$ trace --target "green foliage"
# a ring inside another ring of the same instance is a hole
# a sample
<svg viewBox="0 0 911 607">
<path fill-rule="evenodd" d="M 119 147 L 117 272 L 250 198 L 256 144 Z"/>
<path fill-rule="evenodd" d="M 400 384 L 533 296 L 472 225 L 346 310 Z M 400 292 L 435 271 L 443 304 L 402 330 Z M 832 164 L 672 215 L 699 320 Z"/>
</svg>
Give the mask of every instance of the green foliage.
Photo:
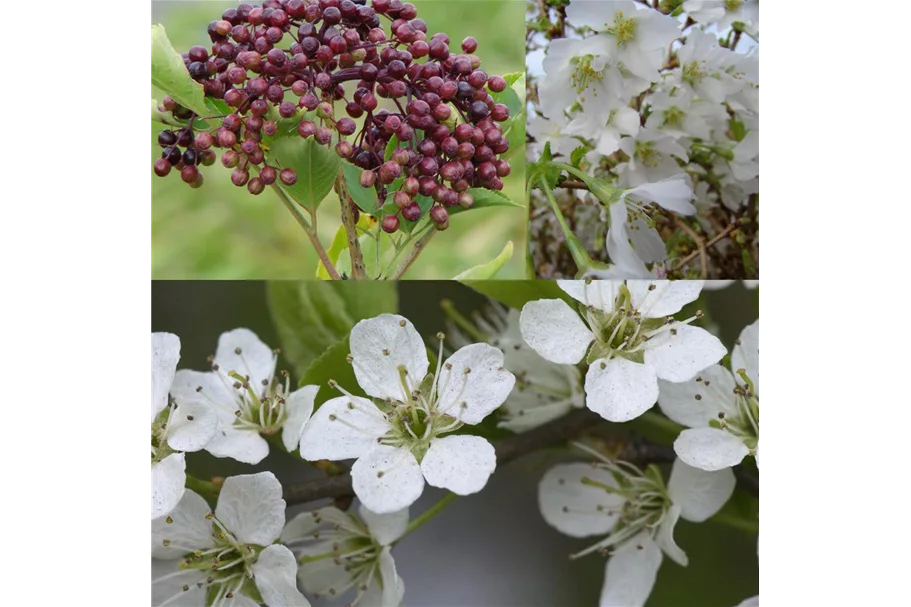
<svg viewBox="0 0 911 607">
<path fill-rule="evenodd" d="M 376 215 L 378 202 L 376 189 L 372 187 L 370 188 L 365 188 L 361 186 L 359 181 L 362 170 L 351 163 L 345 162 L 341 162 L 342 169 L 349 194 L 360 210 L 366 213 Z"/>
<path fill-rule="evenodd" d="M 493 278 L 513 255 L 513 243 L 509 241 L 498 256 L 489 262 L 471 268 L 455 276 L 453 280 L 465 281 L 472 280 L 487 280 Z"/>
<path fill-rule="evenodd" d="M 547 142 L 539 160 L 528 167 L 526 180 L 530 185 L 534 186 L 542 182 L 546 183 L 552 190 L 556 185 L 559 179 L 561 173 L 560 169 L 552 166 L 553 158 L 550 146 L 550 142 Z"/>
<path fill-rule="evenodd" d="M 302 205 L 315 210 L 332 189 L 338 171 L 339 157 L 325 146 L 318 145 L 313 137 L 305 139 L 288 137 L 278 139 L 272 143 L 269 152 L 271 160 L 280 167 L 293 169 L 297 175 L 297 182 L 293 186 L 280 185 L 296 201 Z"/>
<path fill-rule="evenodd" d="M 453 206 L 447 210 L 450 216 L 462 213 L 466 211 L 501 206 L 507 206 L 520 208 L 524 208 L 523 205 L 516 203 L 501 193 L 497 191 L 480 188 L 470 188 L 467 192 L 473 196 L 474 203 L 470 209 L 465 209 L 460 206 Z"/>
<path fill-rule="evenodd" d="M 317 358 L 313 362 L 300 377 L 299 386 L 310 385 L 318 385 L 319 389 L 315 401 L 315 408 L 317 408 L 328 400 L 342 395 L 337 389 L 329 387 L 329 381 L 334 380 L 341 387 L 347 391 L 360 396 L 364 395 L 357 382 L 352 365 L 347 360 L 350 350 L 347 334 L 328 348 Z M 375 285 L 380 283 L 371 283 Z"/>
<path fill-rule="evenodd" d="M 359 320 L 398 310 L 398 297 L 395 283 L 328 282 L 312 281 L 273 281 L 268 284 L 268 302 L 273 321 L 280 338 L 284 355 L 292 364 L 296 377 L 302 377 L 316 358 L 320 356 L 327 348 L 346 336 Z"/>
<path fill-rule="evenodd" d="M 175 50 L 167 36 L 164 25 L 152 25 L 152 60 L 151 64 L 152 84 L 160 89 L 173 98 L 176 102 L 200 115 L 207 115 L 208 110 L 204 98 L 204 90 L 202 86 L 191 78 L 185 66 L 181 55 Z"/>
<path fill-rule="evenodd" d="M 562 299 L 568 302 L 572 301 L 557 285 L 555 281 L 521 281 L 499 280 L 474 280 L 468 279 L 461 282 L 478 292 L 502 303 L 514 309 L 521 310 L 526 302 L 541 299 Z"/>
</svg>

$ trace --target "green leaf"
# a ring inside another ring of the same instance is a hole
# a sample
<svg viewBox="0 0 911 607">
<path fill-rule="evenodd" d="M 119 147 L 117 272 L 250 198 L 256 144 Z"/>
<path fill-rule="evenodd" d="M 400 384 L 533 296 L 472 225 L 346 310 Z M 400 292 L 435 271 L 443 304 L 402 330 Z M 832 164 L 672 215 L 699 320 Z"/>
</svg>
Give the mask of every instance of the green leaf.
<svg viewBox="0 0 911 607">
<path fill-rule="evenodd" d="M 350 350 L 347 334 L 339 340 L 329 346 L 314 360 L 300 377 L 299 386 L 310 385 L 318 385 L 319 389 L 315 401 L 315 408 L 317 408 L 328 400 L 342 395 L 338 390 L 329 386 L 329 380 L 335 380 L 340 387 L 358 396 L 365 396 L 356 380 L 352 365 L 347 360 Z"/>
<path fill-rule="evenodd" d="M 330 246 L 327 250 L 327 256 L 338 271 L 338 266 L 337 262 L 342 252 L 347 249 L 347 235 L 344 226 L 340 226 L 337 231 Z M 322 262 L 320 260 L 316 274 L 317 278 L 324 280 L 331 280 L 329 274 Z"/>
<path fill-rule="evenodd" d="M 464 212 L 479 209 L 502 206 L 524 208 L 524 205 L 515 202 L 510 199 L 498 191 L 481 188 L 472 188 L 466 191 L 474 197 L 474 203 L 470 209 L 466 209 L 460 206 L 454 206 L 447 209 L 450 216 Z"/>
<path fill-rule="evenodd" d="M 365 188 L 360 185 L 360 176 L 363 170 L 348 162 L 341 163 L 343 173 L 349 194 L 359 208 L 364 212 L 370 214 L 377 214 L 377 208 L 378 200 L 376 188 Z"/>
<path fill-rule="evenodd" d="M 300 281 L 273 281 L 268 283 L 268 303 L 286 358 L 292 363 L 296 377 L 300 377 L 313 361 L 328 347 L 347 334 L 357 321 L 384 313 L 392 313 L 398 311 L 398 297 L 395 283 L 323 281 Z"/>
<path fill-rule="evenodd" d="M 550 147 L 549 140 L 545 145 L 544 149 L 538 162 L 532 164 L 528 167 L 526 179 L 528 183 L 535 183 L 542 180 L 546 182 L 551 189 L 555 188 L 561 173 L 560 169 L 552 166 L 553 158 Z"/>
<path fill-rule="evenodd" d="M 574 149 L 571 153 L 570 164 L 578 168 L 580 168 L 579 164 L 582 159 L 589 150 L 587 146 L 581 145 Z"/>
<path fill-rule="evenodd" d="M 510 116 L 516 116 L 524 108 L 525 84 L 525 72 L 509 74 L 503 77 L 507 81 L 508 87 L 499 93 L 493 92 L 490 93 L 495 102 L 504 104 L 509 108 Z"/>
<path fill-rule="evenodd" d="M 504 133 L 509 143 L 509 148 L 505 154 L 500 156 L 505 159 L 511 158 L 514 154 L 520 151 L 524 154 L 526 141 L 526 112 L 524 106 L 516 115 L 511 118 L 507 127 Z"/>
<path fill-rule="evenodd" d="M 292 186 L 281 185 L 297 203 L 315 210 L 332 189 L 338 170 L 338 156 L 326 147 L 318 145 L 313 137 L 305 139 L 295 138 L 280 138 L 275 140 L 269 149 L 270 164 L 275 164 L 281 167 L 293 169 L 297 175 L 297 182 Z"/>
<path fill-rule="evenodd" d="M 384 153 L 384 160 L 386 161 L 390 160 L 392 152 L 399 147 L 399 141 L 396 135 L 393 134 L 386 146 Z"/>
<path fill-rule="evenodd" d="M 526 302 L 541 299 L 563 299 L 569 303 L 574 302 L 557 285 L 555 281 L 546 281 L 542 280 L 528 281 L 506 280 L 463 280 L 462 283 L 478 292 L 517 310 L 521 310 Z"/>
<path fill-rule="evenodd" d="M 202 116 L 208 115 L 203 86 L 193 80 L 186 68 L 182 57 L 173 47 L 167 36 L 164 26 L 159 24 L 152 26 L 152 84 L 173 98 L 176 102 Z"/>
<path fill-rule="evenodd" d="M 513 245 L 512 241 L 508 241 L 506 245 L 498 256 L 489 262 L 471 268 L 455 276 L 453 280 L 465 281 L 472 280 L 488 280 L 494 277 L 499 270 L 507 263 L 512 256 L 513 252 Z"/>
</svg>

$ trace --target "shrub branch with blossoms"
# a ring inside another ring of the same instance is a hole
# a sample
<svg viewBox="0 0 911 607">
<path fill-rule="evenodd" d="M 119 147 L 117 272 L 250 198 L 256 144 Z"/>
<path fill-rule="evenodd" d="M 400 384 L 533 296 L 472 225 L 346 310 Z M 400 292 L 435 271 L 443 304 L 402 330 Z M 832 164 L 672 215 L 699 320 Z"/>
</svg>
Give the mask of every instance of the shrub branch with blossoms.
<svg viewBox="0 0 911 607">
<path fill-rule="evenodd" d="M 306 234 L 320 260 L 317 276 L 327 279 L 401 278 L 437 232 L 448 229 L 452 216 L 477 208 L 520 206 L 499 192 L 512 169 L 507 158 L 523 144 L 522 96 L 525 90 L 523 73 L 496 75 L 483 70 L 478 41 L 470 36 L 456 44 L 443 32 L 429 32 L 413 3 L 390 0 L 265 0 L 262 6 L 244 3 L 216 15 L 204 34 L 209 41 L 178 54 L 160 24 L 152 27 L 152 82 L 165 96 L 151 105 L 161 156 L 154 161 L 154 173 L 163 178 L 174 172 L 193 189 L 203 187 L 205 168 L 219 161 L 232 172 L 230 182 L 256 196 L 271 188 Z M 334 190 L 339 202 L 340 227 L 331 247 L 321 243 L 316 227 L 316 209 Z M 467 271 L 487 277 L 501 268 L 512 254 L 512 243 L 504 243 L 503 253 L 488 264 Z"/>
<path fill-rule="evenodd" d="M 529 3 L 527 46 L 529 61 L 528 189 L 531 200 L 531 254 L 538 276 L 591 275 L 603 277 L 749 278 L 758 277 L 759 137 L 758 0 L 541 0 Z"/>
<path fill-rule="evenodd" d="M 754 531 L 758 528 L 758 450 L 759 410 L 758 321 L 749 323 L 729 351 L 705 306 L 726 283 L 586 280 L 550 282 L 479 281 L 468 284 L 490 300 L 474 313 L 417 285 L 420 306 L 438 306 L 441 333 L 419 328 L 397 311 L 405 307 L 394 285 L 375 283 L 353 297 L 350 284 L 313 282 L 270 284 L 269 305 L 286 350 L 279 354 L 244 327 L 221 334 L 207 371 L 179 369 L 181 340 L 168 332 L 152 335 L 152 605 L 218 606 L 231 605 L 299 606 L 343 596 L 349 605 L 407 605 L 409 570 L 394 561 L 395 548 L 462 496 L 480 493 L 506 463 L 537 453 L 538 504 L 543 520 L 561 533 L 591 541 L 570 558 L 602 558 L 605 569 L 600 607 L 644 605 L 665 557 L 684 568 L 692 560 L 675 540 L 676 522 L 727 524 Z M 193 451 L 262 466 L 271 451 L 292 459 L 312 480 L 288 483 L 269 471 L 206 479 L 194 476 Z M 427 484 L 445 490 L 444 496 L 416 517 L 409 514 Z M 289 506 L 304 506 L 294 517 L 285 512 Z M 279 371 L 282 356 L 294 370 Z M 705 525 L 703 542 L 713 541 Z"/>
</svg>

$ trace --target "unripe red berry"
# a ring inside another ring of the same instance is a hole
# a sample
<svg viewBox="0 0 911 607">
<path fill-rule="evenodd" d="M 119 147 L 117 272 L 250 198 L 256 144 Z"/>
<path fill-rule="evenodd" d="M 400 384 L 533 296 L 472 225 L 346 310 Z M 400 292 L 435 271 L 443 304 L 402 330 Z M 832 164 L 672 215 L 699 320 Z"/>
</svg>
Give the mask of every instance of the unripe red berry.
<svg viewBox="0 0 911 607">
<path fill-rule="evenodd" d="M 265 189 L 265 185 L 260 178 L 252 178 L 247 184 L 247 188 L 250 193 L 254 195 L 258 195 L 262 193 Z"/>
<path fill-rule="evenodd" d="M 336 152 L 340 158 L 348 159 L 354 155 L 355 150 L 353 146 L 347 141 L 339 141 L 336 145 Z"/>
<path fill-rule="evenodd" d="M 461 192 L 458 196 L 458 203 L 462 208 L 468 209 L 472 207 L 474 203 L 473 196 L 467 192 Z"/>
<path fill-rule="evenodd" d="M 415 202 L 413 202 L 401 210 L 402 217 L 407 220 L 414 222 L 419 220 L 421 216 L 421 207 Z"/>
<path fill-rule="evenodd" d="M 449 226 L 449 215 L 445 208 L 441 206 L 433 206 L 430 211 L 430 217 L 436 229 L 441 231 L 447 229 Z"/>
<path fill-rule="evenodd" d="M 383 218 L 382 223 L 382 228 L 384 232 L 391 234 L 396 232 L 399 228 L 400 223 L 398 217 L 394 215 L 388 215 Z"/>
<path fill-rule="evenodd" d="M 282 183 L 289 186 L 294 185 L 297 181 L 297 175 L 293 170 L 289 168 L 285 168 L 280 172 L 279 177 Z"/>
<path fill-rule="evenodd" d="M 274 167 L 269 166 L 265 166 L 260 170 L 259 177 L 265 185 L 269 185 L 273 184 L 276 180 L 277 176 L 277 172 Z"/>
<path fill-rule="evenodd" d="M 463 52 L 468 53 L 473 53 L 477 50 L 478 46 L 478 41 L 473 37 L 468 36 L 462 41 L 461 46 Z"/>
<path fill-rule="evenodd" d="M 402 209 L 412 203 L 412 199 L 405 191 L 399 191 L 394 194 L 393 199 L 396 206 L 400 209 Z"/>
<path fill-rule="evenodd" d="M 359 180 L 361 186 L 365 188 L 369 188 L 374 186 L 376 179 L 375 173 L 370 170 L 366 170 L 361 173 Z"/>
<path fill-rule="evenodd" d="M 157 158 L 154 164 L 154 171 L 158 176 L 163 177 L 167 175 L 170 172 L 172 164 L 165 158 Z"/>
<path fill-rule="evenodd" d="M 413 196 L 417 194 L 419 190 L 419 180 L 414 177 L 408 177 L 403 182 L 401 191 L 411 196 Z"/>
<path fill-rule="evenodd" d="M 181 173 L 181 178 L 184 182 L 189 184 L 196 180 L 198 174 L 198 170 L 195 165 L 189 165 L 182 168 Z"/>
<path fill-rule="evenodd" d="M 231 180 L 233 184 L 239 187 L 244 186 L 248 182 L 249 178 L 249 172 L 245 169 L 239 167 L 235 168 L 231 175 Z"/>
</svg>

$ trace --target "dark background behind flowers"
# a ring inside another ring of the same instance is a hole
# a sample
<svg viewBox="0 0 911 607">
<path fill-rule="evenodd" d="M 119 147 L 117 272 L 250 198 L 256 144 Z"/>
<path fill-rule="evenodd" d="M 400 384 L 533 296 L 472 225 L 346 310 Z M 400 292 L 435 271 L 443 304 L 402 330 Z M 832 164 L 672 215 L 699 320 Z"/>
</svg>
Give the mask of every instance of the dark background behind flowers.
<svg viewBox="0 0 911 607">
<path fill-rule="evenodd" d="M 497 469 L 482 493 L 460 498 L 394 549 L 395 562 L 406 587 L 405 604 L 417 607 L 580 607 L 597 605 L 606 559 L 594 554 L 570 562 L 568 556 L 597 540 L 568 538 L 545 524 L 537 508 L 537 482 L 555 460 L 553 454 L 541 451 Z M 267 306 L 265 282 L 219 282 L 154 281 L 152 285 L 152 330 L 177 333 L 182 343 L 180 367 L 207 371 L 206 357 L 213 353 L 220 333 L 239 327 L 248 327 L 272 348 L 281 346 Z M 732 607 L 758 591 L 757 535 L 755 529 L 740 529 L 710 521 L 697 525 L 681 520 L 676 527 L 676 542 L 689 555 L 690 565 L 683 569 L 665 557 L 647 607 Z M 485 305 L 485 298 L 454 282 L 400 282 L 399 289 L 400 313 L 411 319 L 430 344 L 435 333 L 446 328 L 439 300 L 449 297 L 464 315 Z M 736 284 L 718 291 L 704 291 L 699 303 L 706 312 L 706 320 L 729 349 L 743 327 L 758 317 L 758 292 Z M 295 457 L 273 449 L 269 457 L 255 467 L 211 456 L 204 452 L 188 454 L 188 472 L 198 477 L 223 476 L 270 470 L 284 483 L 314 478 L 321 474 Z M 427 487 L 419 501 L 410 508 L 412 518 L 443 496 L 439 490 Z M 288 519 L 304 508 L 299 506 L 289 510 Z M 278 369 L 292 368 L 282 357 Z"/>
</svg>

